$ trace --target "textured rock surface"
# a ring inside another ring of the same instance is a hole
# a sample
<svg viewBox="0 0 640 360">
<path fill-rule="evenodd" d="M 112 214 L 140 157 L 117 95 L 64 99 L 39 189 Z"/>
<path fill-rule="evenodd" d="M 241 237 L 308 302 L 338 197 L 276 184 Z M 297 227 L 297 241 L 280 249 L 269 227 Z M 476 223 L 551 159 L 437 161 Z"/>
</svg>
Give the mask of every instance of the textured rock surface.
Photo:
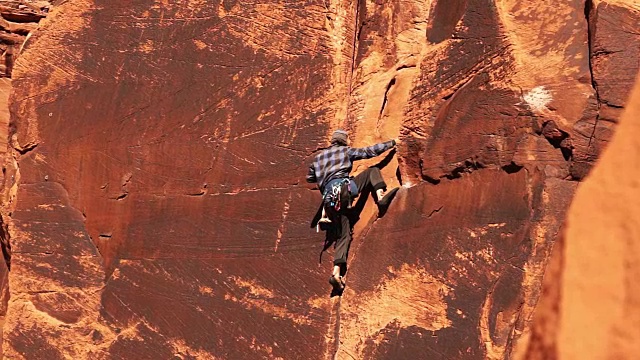
<svg viewBox="0 0 640 360">
<path fill-rule="evenodd" d="M 8 260 L 10 256 L 10 247 L 7 232 L 7 228 L 4 223 L 0 223 L 0 247 L 4 255 L 0 261 L 0 323 L 4 324 L 4 319 L 6 312 L 9 297 L 8 278 Z M 2 158 L 6 158 L 9 124 L 9 109 L 8 105 L 9 95 L 11 88 L 11 80 L 6 78 L 0 80 L 0 151 L 2 154 Z"/>
<path fill-rule="evenodd" d="M 572 174 L 577 177 L 583 177 L 611 137 L 617 121 L 633 84 L 634 78 L 628 75 L 637 73 L 640 66 L 640 37 L 637 26 L 640 22 L 640 4 L 636 1 L 587 1 L 586 13 L 589 19 L 590 53 L 593 85 L 597 90 L 598 111 L 595 116 L 582 119 L 575 124 L 574 128 L 576 151 L 574 155 Z"/>
<path fill-rule="evenodd" d="M 628 201 L 639 197 L 638 168 L 629 164 L 638 164 L 640 151 L 639 135 L 640 99 L 640 76 L 616 134 L 594 170 L 580 186 L 568 215 L 567 226 L 563 239 L 552 257 L 552 267 L 545 277 L 545 284 L 540 306 L 536 313 L 530 341 L 522 343 L 516 354 L 516 358 L 541 359 L 634 359 L 640 351 L 640 337 L 639 280 L 640 264 L 638 260 L 640 232 L 639 214 L 640 208 L 637 201 Z"/>
<path fill-rule="evenodd" d="M 547 259 L 577 184 L 608 139 L 605 129 L 612 130 L 627 89 L 613 85 L 633 80 L 639 65 L 614 52 L 619 40 L 638 51 L 638 9 L 626 2 L 527 2 L 518 0 L 402 1 L 328 1 L 251 3 L 236 1 L 76 1 L 57 6 L 27 43 L 13 71 L 11 155 L 6 163 L 3 218 L 13 250 L 7 320 L 3 328 L 3 352 L 14 358 L 238 358 L 320 359 L 325 358 L 505 358 L 528 325 L 538 296 Z M 404 143 L 382 171 L 389 183 L 406 185 L 385 217 L 375 221 L 375 209 L 366 206 L 355 228 L 347 290 L 342 298 L 329 298 L 326 280 L 329 264 L 316 264 L 322 237 L 310 231 L 307 224 L 317 205 L 319 195 L 300 184 L 309 157 L 337 126 L 350 129 L 356 146 L 400 136 Z M 611 18 L 624 19 L 631 29 L 610 25 Z"/>
<path fill-rule="evenodd" d="M 0 1 L 0 78 L 0 117 L 0 150 L 3 171 L 0 177 L 0 183 L 4 183 L 3 200 L 10 199 L 9 190 L 16 180 L 14 174 L 6 172 L 7 166 L 13 167 L 14 161 L 8 148 L 10 114 L 9 109 L 9 97 L 12 87 L 10 78 L 14 63 L 19 55 L 23 45 L 29 34 L 37 28 L 37 23 L 45 17 L 51 5 L 48 1 Z M 3 256 L 0 262 L 0 323 L 4 324 L 9 297 L 9 280 L 8 273 L 10 262 L 11 251 L 7 224 L 3 220 L 0 224 L 0 242 Z M 3 207 L 7 205 L 6 201 L 3 201 Z"/>
<path fill-rule="evenodd" d="M 49 1 L 25 0 L 0 0 L 0 76 L 5 77 L 11 77 L 14 64 L 22 50 L 23 44 L 28 37 L 38 26 L 39 21 L 47 15 L 51 5 Z"/>
</svg>

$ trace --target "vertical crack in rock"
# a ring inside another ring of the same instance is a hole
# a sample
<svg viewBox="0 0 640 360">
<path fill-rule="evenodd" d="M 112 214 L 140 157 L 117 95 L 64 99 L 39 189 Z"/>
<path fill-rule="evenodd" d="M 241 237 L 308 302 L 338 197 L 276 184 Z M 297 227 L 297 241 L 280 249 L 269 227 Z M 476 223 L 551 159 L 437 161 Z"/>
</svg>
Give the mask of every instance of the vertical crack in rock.
<svg viewBox="0 0 640 360">
<path fill-rule="evenodd" d="M 345 119 L 340 123 L 340 127 L 349 127 L 348 115 L 354 89 L 353 84 L 353 79 L 356 66 L 356 59 L 358 48 L 358 42 L 360 38 L 363 25 L 360 21 L 360 9 L 362 5 L 362 0 L 357 0 L 355 3 L 354 18 L 354 27 L 352 39 L 352 49 L 349 70 L 347 96 L 345 115 Z M 333 336 L 333 339 L 329 339 L 328 343 L 333 343 L 334 345 L 332 349 L 329 345 L 327 349 L 328 352 L 326 357 L 334 360 L 338 358 L 338 354 L 340 350 L 340 340 L 339 336 L 340 332 L 340 312 L 341 296 L 339 296 L 335 304 L 332 308 L 332 312 L 336 323 L 330 323 L 330 331 L 329 336 Z M 276 243 L 276 251 L 279 242 L 280 230 L 278 233 L 278 239 Z"/>
<path fill-rule="evenodd" d="M 479 328 L 482 341 L 485 345 L 486 353 L 486 359 L 496 360 L 500 358 L 500 355 L 504 353 L 504 347 L 495 344 L 492 338 L 492 332 L 490 320 L 491 310 L 493 304 L 493 300 L 492 296 L 496 289 L 500 280 L 499 276 L 493 283 L 489 289 L 481 307 Z"/>
<path fill-rule="evenodd" d="M 0 358 L 3 358 L 2 335 L 3 329 L 6 317 L 10 295 L 9 282 L 9 274 L 11 263 L 11 250 L 10 235 L 8 231 L 8 227 L 5 221 L 5 215 L 0 213 L 0 242 L 3 254 L 4 264 L 0 264 L 0 324 L 2 324 L 2 328 L 0 328 Z"/>
<path fill-rule="evenodd" d="M 533 322 L 531 326 L 531 333 L 529 342 L 522 342 L 519 346 L 517 343 L 514 350 L 515 358 L 534 359 L 550 359 L 558 357 L 558 347 L 557 340 L 561 308 L 557 305 L 561 302 L 562 296 L 562 287 L 558 284 L 562 284 L 565 274 L 563 270 L 565 267 L 565 241 L 564 236 L 560 236 L 549 249 L 550 253 L 548 261 L 544 264 L 545 272 L 542 282 L 539 299 L 535 304 L 535 312 L 531 311 L 527 320 Z"/>
<path fill-rule="evenodd" d="M 355 15 L 354 19 L 355 19 L 354 31 L 352 43 L 352 53 L 351 57 L 349 81 L 348 87 L 347 106 L 347 110 L 346 114 L 348 118 L 350 104 L 351 102 L 353 91 L 353 76 L 355 71 L 356 63 L 356 59 L 358 48 L 358 44 L 363 26 L 363 23 L 360 23 L 359 17 L 361 16 L 360 9 L 362 0 L 357 0 L 356 2 Z M 349 125 L 345 118 L 345 125 Z"/>
<path fill-rule="evenodd" d="M 524 311 L 525 302 L 523 300 L 517 308 L 513 323 L 513 327 L 511 329 L 507 338 L 506 345 L 506 349 L 504 353 L 503 358 L 508 359 L 512 359 L 511 355 L 513 351 L 514 345 L 517 341 L 519 337 L 517 326 L 522 319 Z"/>
<path fill-rule="evenodd" d="M 584 10 L 585 17 L 587 24 L 587 38 L 588 56 L 589 72 L 590 70 L 591 83 L 595 93 L 597 102 L 597 110 L 594 123 L 593 130 L 589 138 L 586 151 L 589 151 L 596 132 L 599 120 L 600 114 L 601 101 L 596 80 L 594 75 L 593 66 L 593 38 L 595 35 L 595 24 L 590 20 L 595 10 L 593 0 L 586 0 Z"/>
<path fill-rule="evenodd" d="M 396 169 L 396 177 L 400 185 L 404 184 L 403 182 L 402 175 L 399 165 Z"/>
<path fill-rule="evenodd" d="M 15 207 L 19 183 L 21 178 L 18 160 L 19 157 L 34 149 L 38 145 L 36 144 L 22 153 L 18 148 L 16 141 L 12 141 L 13 129 L 10 128 L 7 134 L 7 147 L 3 166 L 2 203 L 0 207 L 0 239 L 4 261 L 6 266 L 6 271 L 2 276 L 0 281 L 2 293 L 0 295 L 1 302 L 0 307 L 1 311 L 0 315 L 2 323 L 2 333 L 0 333 L 0 357 L 4 356 L 6 352 L 4 346 L 4 330 L 5 324 L 9 315 L 9 302 L 11 299 L 11 290 L 9 287 L 9 272 L 11 269 L 12 257 L 11 244 L 12 246 L 11 232 L 9 228 L 9 224 Z"/>
<path fill-rule="evenodd" d="M 407 107 L 410 103 L 415 82 L 420 73 L 420 67 L 428 46 L 425 35 L 430 1 L 416 1 L 404 4 L 395 3 L 367 2 L 366 10 L 361 3 L 358 19 L 362 29 L 358 38 L 350 107 L 350 117 L 357 118 L 350 126 L 356 143 L 364 145 L 372 141 L 383 141 L 393 138 L 404 137 Z M 398 178 L 394 164 L 392 171 L 383 172 L 383 176 L 394 184 Z M 402 183 L 408 180 L 403 166 L 400 166 Z M 360 166 L 370 166 L 368 162 Z M 401 157 L 396 160 L 402 164 Z"/>
<path fill-rule="evenodd" d="M 376 125 L 376 130 L 379 131 L 379 128 L 381 124 L 384 113 L 385 108 L 389 100 L 389 93 L 391 89 L 396 83 L 396 77 L 394 76 L 389 82 L 386 87 L 383 97 L 383 99 L 379 114 Z"/>
<path fill-rule="evenodd" d="M 333 351 L 333 356 L 330 358 L 333 360 L 338 360 L 338 354 L 340 350 L 340 322 L 341 296 L 337 296 L 335 301 L 336 301 L 334 308 L 334 317 L 335 321 L 333 334 L 335 347 Z"/>
<path fill-rule="evenodd" d="M 361 40 L 361 36 L 365 21 L 360 21 L 361 12 L 362 0 L 357 0 L 356 3 L 355 14 L 355 18 L 354 16 L 355 21 L 353 41 L 353 48 L 351 64 L 351 75 L 350 82 L 352 79 L 353 73 L 356 67 L 356 58 L 358 47 L 359 41 Z M 366 2 L 364 6 L 366 7 Z"/>
<path fill-rule="evenodd" d="M 4 215 L 0 215 L 0 245 L 2 250 L 2 254 L 8 270 L 10 270 L 11 264 L 11 242 L 10 235 L 7 224 L 4 218 Z"/>
<path fill-rule="evenodd" d="M 389 92 L 396 82 L 396 77 L 393 77 L 389 82 L 387 86 L 386 87 L 385 92 L 383 98 L 382 104 L 379 115 L 378 122 L 381 120 L 384 111 L 388 101 L 388 96 Z"/>
</svg>

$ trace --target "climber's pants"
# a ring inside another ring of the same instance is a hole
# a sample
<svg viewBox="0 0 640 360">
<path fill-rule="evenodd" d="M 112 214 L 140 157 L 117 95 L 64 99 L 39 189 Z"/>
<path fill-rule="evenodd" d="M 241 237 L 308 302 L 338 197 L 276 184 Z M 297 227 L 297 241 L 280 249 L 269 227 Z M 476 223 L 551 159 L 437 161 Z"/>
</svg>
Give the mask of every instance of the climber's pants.
<svg viewBox="0 0 640 360">
<path fill-rule="evenodd" d="M 335 216 L 332 220 L 334 224 L 327 231 L 327 236 L 331 236 L 335 240 L 334 247 L 335 248 L 334 255 L 334 265 L 338 265 L 346 264 L 347 260 L 348 252 L 352 238 L 351 234 L 352 230 L 349 218 L 347 215 L 340 213 Z"/>
<path fill-rule="evenodd" d="M 374 191 L 380 189 L 386 189 L 386 184 L 383 179 L 379 168 L 375 167 L 371 167 L 356 176 L 353 180 L 356 184 L 358 188 L 358 193 L 362 194 L 364 190 L 370 189 Z"/>
<path fill-rule="evenodd" d="M 346 210 L 333 215 L 332 218 L 333 225 L 326 231 L 327 241 L 335 241 L 334 246 L 335 250 L 334 255 L 334 264 L 339 266 L 347 263 L 347 257 L 352 238 L 352 225 Z M 378 167 L 371 167 L 356 176 L 353 180 L 356 184 L 358 188 L 358 193 L 367 195 L 369 192 L 381 189 L 386 189 L 386 184 L 383 179 Z"/>
</svg>

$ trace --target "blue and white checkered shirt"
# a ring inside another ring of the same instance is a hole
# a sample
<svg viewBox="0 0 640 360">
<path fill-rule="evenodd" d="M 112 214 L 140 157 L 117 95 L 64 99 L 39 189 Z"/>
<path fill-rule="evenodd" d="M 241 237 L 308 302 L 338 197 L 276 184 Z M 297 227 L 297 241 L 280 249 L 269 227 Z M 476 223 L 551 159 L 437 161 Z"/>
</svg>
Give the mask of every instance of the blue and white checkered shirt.
<svg viewBox="0 0 640 360">
<path fill-rule="evenodd" d="M 321 192 L 324 192 L 324 187 L 332 180 L 337 179 L 348 178 L 352 169 L 352 162 L 358 160 L 372 158 L 381 154 L 395 145 L 395 140 L 391 140 L 386 142 L 380 143 L 364 148 L 351 148 L 347 146 L 338 145 L 334 145 L 329 148 L 322 151 L 316 155 L 306 177 L 306 181 L 310 183 L 317 183 Z"/>
</svg>

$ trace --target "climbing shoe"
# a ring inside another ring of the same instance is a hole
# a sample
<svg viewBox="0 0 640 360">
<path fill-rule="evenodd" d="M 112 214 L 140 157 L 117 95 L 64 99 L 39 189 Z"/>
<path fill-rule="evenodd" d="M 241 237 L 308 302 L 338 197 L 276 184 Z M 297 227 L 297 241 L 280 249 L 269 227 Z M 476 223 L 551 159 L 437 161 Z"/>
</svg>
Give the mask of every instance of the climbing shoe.
<svg viewBox="0 0 640 360">
<path fill-rule="evenodd" d="M 394 188 L 388 192 L 379 200 L 377 204 L 379 209 L 379 217 L 383 216 L 386 212 L 392 200 L 395 196 L 399 188 Z"/>
<path fill-rule="evenodd" d="M 332 221 L 328 218 L 321 218 L 318 222 L 318 228 L 323 231 L 325 231 L 329 230 L 332 225 Z"/>
<path fill-rule="evenodd" d="M 329 280 L 329 282 L 332 286 L 334 291 L 341 291 L 344 289 L 345 285 L 343 278 L 340 276 L 339 278 L 335 276 L 331 276 Z"/>
</svg>

